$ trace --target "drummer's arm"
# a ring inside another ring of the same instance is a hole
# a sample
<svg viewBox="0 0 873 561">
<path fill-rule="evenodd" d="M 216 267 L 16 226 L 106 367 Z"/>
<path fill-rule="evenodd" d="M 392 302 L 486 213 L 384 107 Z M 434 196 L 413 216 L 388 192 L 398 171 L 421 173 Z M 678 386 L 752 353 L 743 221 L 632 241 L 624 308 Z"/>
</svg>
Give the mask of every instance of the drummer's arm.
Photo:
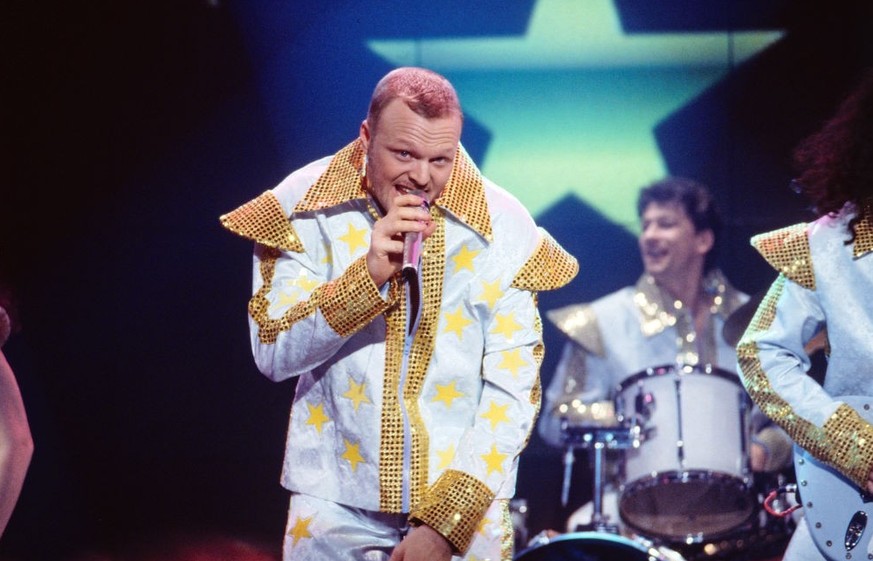
<svg viewBox="0 0 873 561">
<path fill-rule="evenodd" d="M 575 400 L 587 403 L 607 398 L 609 384 L 600 379 L 596 357 L 593 357 L 579 345 L 573 342 L 567 342 L 563 348 L 561 357 L 544 395 L 544 404 L 538 425 L 538 432 L 542 439 L 552 446 L 562 447 L 561 424 L 563 418 L 567 418 L 571 423 L 573 408 L 565 407 Z"/>
</svg>

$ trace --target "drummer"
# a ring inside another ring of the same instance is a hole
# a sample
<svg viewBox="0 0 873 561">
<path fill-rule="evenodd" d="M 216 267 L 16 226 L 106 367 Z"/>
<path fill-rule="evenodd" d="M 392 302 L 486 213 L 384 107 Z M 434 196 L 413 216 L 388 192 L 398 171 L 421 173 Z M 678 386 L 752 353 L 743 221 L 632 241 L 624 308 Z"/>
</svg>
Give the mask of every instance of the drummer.
<svg viewBox="0 0 873 561">
<path fill-rule="evenodd" d="M 640 191 L 637 207 L 641 225 L 639 246 L 645 271 L 635 286 L 628 286 L 589 303 L 577 304 L 550 311 L 546 315 L 569 338 L 547 390 L 538 427 L 540 436 L 552 446 L 563 447 L 561 423 L 565 418 L 570 425 L 605 422 L 601 419 L 592 419 L 593 404 L 614 399 L 616 388 L 626 379 L 649 368 L 667 365 L 712 366 L 732 373 L 736 371 L 735 341 L 725 340 L 724 329 L 726 319 L 749 299 L 733 287 L 715 264 L 717 240 L 721 223 L 710 193 L 703 185 L 685 178 L 671 177 L 651 184 Z M 791 460 L 791 443 L 785 434 L 757 413 L 752 420 L 752 442 L 749 462 L 752 470 L 774 472 L 789 467 Z M 613 481 L 604 488 L 603 513 L 610 524 L 620 526 L 617 495 Z M 590 502 L 569 517 L 567 532 L 591 523 L 592 508 Z M 645 454 L 645 443 L 639 453 Z"/>
</svg>

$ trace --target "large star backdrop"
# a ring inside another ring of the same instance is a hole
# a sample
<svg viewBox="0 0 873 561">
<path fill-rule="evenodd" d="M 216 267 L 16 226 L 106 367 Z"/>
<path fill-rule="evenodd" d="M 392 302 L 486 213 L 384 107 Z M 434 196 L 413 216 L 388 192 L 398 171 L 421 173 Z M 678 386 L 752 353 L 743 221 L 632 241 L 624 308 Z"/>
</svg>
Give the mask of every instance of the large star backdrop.
<svg viewBox="0 0 873 561">
<path fill-rule="evenodd" d="M 6 164 L 0 187 L 0 281 L 10 277 L 18 290 L 24 328 L 2 349 L 18 376 L 34 434 L 35 453 L 19 505 L 0 543 L 0 559 L 72 561 L 86 557 L 148 559 L 129 554 L 138 547 L 161 549 L 168 536 L 215 535 L 249 537 L 275 551 L 284 531 L 288 495 L 278 484 L 294 382 L 271 383 L 257 371 L 251 355 L 245 310 L 251 287 L 251 244 L 222 230 L 217 217 L 277 184 L 294 169 L 336 151 L 357 136 L 375 81 L 397 65 L 429 65 L 455 82 L 466 114 L 462 143 L 485 173 L 519 198 L 550 233 L 580 261 L 580 274 L 568 287 L 539 295 L 541 310 L 591 300 L 636 280 L 642 269 L 636 242 L 635 198 L 640 187 L 666 174 L 688 176 L 710 185 L 727 223 L 719 257 L 728 278 L 750 294 L 766 288 L 775 273 L 748 245 L 751 235 L 810 218 L 804 202 L 789 190 L 791 148 L 829 114 L 861 68 L 873 62 L 873 2 L 818 3 L 787 0 L 443 0 L 437 3 L 402 0 L 181 0 L 158 2 L 0 2 L 3 71 L 1 117 Z M 529 531 L 561 527 L 568 513 L 560 507 L 562 453 L 533 436 L 520 461 L 517 495 L 529 501 Z M 549 383 L 564 340 L 552 324 L 544 320 L 543 384 Z M 590 466 L 579 452 L 569 509 L 591 498 Z M 366 405 L 364 387 L 350 383 L 345 397 L 354 407 Z M 293 540 L 306 537 L 309 522 L 300 519 L 290 528 Z M 460 389 L 447 384 L 434 398 L 449 403 Z M 464 319 L 451 311 L 446 328 L 461 331 Z M 336 242 L 360 248 L 356 231 Z M 356 450 L 349 446 L 341 460 L 357 464 Z M 520 357 L 505 356 L 503 366 L 515 369 Z M 438 459 L 448 462 L 455 450 L 444 449 Z M 308 290 L 308 278 L 288 290 Z M 499 408 L 488 419 L 504 423 Z"/>
</svg>

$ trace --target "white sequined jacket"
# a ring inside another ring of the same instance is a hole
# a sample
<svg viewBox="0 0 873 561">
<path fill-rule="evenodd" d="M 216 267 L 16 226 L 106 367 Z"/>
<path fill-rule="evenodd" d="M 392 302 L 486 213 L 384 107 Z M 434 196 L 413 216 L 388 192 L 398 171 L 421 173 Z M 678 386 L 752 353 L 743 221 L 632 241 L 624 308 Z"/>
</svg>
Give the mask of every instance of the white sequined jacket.
<svg viewBox="0 0 873 561">
<path fill-rule="evenodd" d="M 377 212 L 361 185 L 362 149 L 357 140 L 336 154 L 294 172 L 275 188 L 221 218 L 228 229 L 257 242 L 254 261 L 254 292 L 249 308 L 253 352 L 259 369 L 274 381 L 299 376 L 289 427 L 282 482 L 286 488 L 359 508 L 405 514 L 438 530 L 464 552 L 491 502 L 513 496 L 519 455 L 527 443 L 540 406 L 539 367 L 544 353 L 535 293 L 563 286 L 575 276 L 579 265 L 547 234 L 536 226 L 527 211 L 509 194 L 483 177 L 461 147 L 448 184 L 430 210 L 437 229 L 424 245 L 421 269 L 421 308 L 410 336 L 406 284 L 396 276 L 379 291 L 366 271 L 365 258 Z"/>
<path fill-rule="evenodd" d="M 796 443 L 818 458 L 833 466 L 860 485 L 865 482 L 873 461 L 873 427 L 838 398 L 849 395 L 873 396 L 873 375 L 869 372 L 873 361 L 873 222 L 868 214 L 854 226 L 855 238 L 849 245 L 848 223 L 856 215 L 848 207 L 835 216 L 825 216 L 809 224 L 799 224 L 754 237 L 752 243 L 779 273 L 738 346 L 739 365 L 746 388 L 761 410 L 783 427 Z M 822 329 L 826 329 L 830 357 L 822 387 L 807 374 L 811 362 L 804 348 Z"/>
</svg>

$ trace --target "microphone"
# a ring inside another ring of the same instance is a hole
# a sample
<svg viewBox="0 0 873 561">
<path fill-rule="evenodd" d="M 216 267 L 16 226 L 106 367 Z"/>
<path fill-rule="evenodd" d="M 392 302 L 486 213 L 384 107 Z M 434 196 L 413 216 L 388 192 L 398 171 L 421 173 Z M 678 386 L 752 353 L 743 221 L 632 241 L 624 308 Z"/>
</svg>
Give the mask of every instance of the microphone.
<svg viewBox="0 0 873 561">
<path fill-rule="evenodd" d="M 410 283 L 416 280 L 418 275 L 422 251 L 422 245 L 423 241 L 421 232 L 406 232 L 404 235 L 404 240 L 402 260 L 402 275 L 405 280 Z M 429 212 L 429 204 L 424 197 L 424 192 L 415 188 L 409 193 L 422 197 L 421 208 Z"/>
</svg>

